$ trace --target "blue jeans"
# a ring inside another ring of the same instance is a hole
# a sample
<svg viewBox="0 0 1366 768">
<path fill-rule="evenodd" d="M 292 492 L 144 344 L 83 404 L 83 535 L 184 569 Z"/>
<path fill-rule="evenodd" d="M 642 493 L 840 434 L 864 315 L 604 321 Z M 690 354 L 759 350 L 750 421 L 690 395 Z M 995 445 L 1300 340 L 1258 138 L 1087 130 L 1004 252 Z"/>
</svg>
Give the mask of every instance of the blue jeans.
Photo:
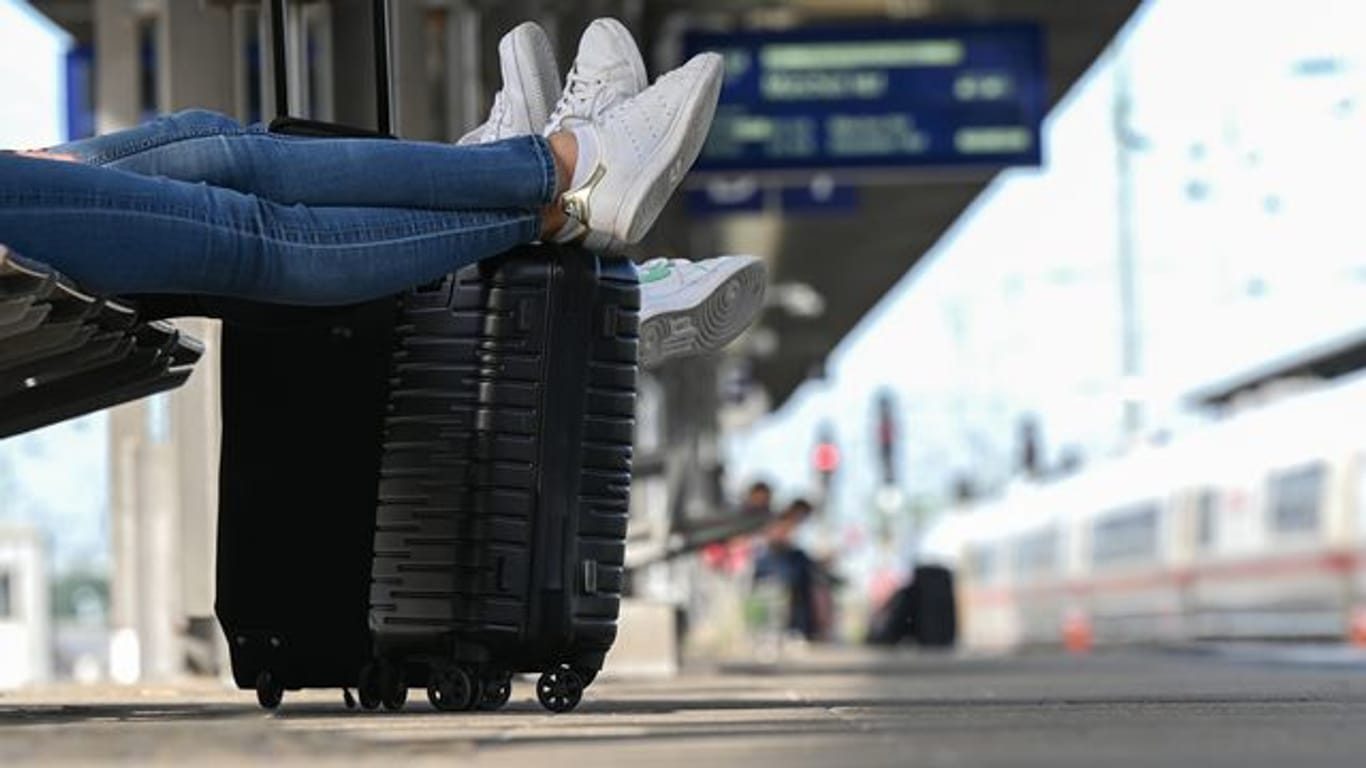
<svg viewBox="0 0 1366 768">
<path fill-rule="evenodd" d="M 471 147 L 374 139 L 289 137 L 244 127 L 222 115 L 196 110 L 163 117 L 138 128 L 52 148 L 81 159 L 80 165 L 0 153 L 0 243 L 59 270 L 89 290 L 103 294 L 167 293 L 234 297 L 282 304 L 327 305 L 355 303 L 399 292 L 539 237 L 541 208 L 553 200 L 556 186 L 555 166 L 546 140 L 536 135 Z"/>
</svg>

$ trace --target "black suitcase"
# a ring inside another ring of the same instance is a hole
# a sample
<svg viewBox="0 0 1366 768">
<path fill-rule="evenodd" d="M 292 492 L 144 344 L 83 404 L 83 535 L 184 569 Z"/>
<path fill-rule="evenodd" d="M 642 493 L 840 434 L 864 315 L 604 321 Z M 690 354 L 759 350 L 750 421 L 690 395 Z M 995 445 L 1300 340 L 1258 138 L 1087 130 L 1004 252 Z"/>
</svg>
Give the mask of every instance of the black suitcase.
<svg viewBox="0 0 1366 768">
<path fill-rule="evenodd" d="M 622 582 L 634 424 L 640 296 L 634 267 L 628 261 L 597 256 L 579 249 L 539 246 L 520 249 L 471 267 L 403 298 L 385 432 L 369 622 L 382 679 L 427 686 L 429 699 L 438 709 L 499 708 L 508 700 L 513 673 L 539 672 L 538 699 L 552 712 L 572 709 L 600 668 L 615 638 Z M 368 694 L 391 699 L 396 692 L 381 689 Z"/>
<path fill-rule="evenodd" d="M 397 303 L 394 298 L 343 308 L 282 307 L 215 298 L 153 297 L 162 310 L 222 317 L 222 433 L 215 611 L 229 644 L 234 681 L 240 688 L 256 690 L 259 703 L 268 709 L 278 706 L 286 689 L 342 687 L 348 706 L 355 704 L 347 688 L 360 686 L 363 706 L 399 708 L 404 687 L 377 681 L 367 617 L 382 429 Z M 287 116 L 283 0 L 271 2 L 277 111 L 271 130 L 288 134 L 381 137 L 388 131 L 387 27 L 384 0 L 373 0 L 378 90 L 378 131 L 301 120 Z M 382 702 L 369 694 L 380 687 L 396 692 Z"/>
<path fill-rule="evenodd" d="M 309 322 L 283 323 L 273 316 L 256 319 L 238 308 L 223 325 L 222 432 L 215 610 L 229 645 L 234 680 L 241 689 L 256 689 L 261 706 L 275 708 L 287 689 L 356 686 L 372 655 L 366 616 L 383 416 L 396 301 L 388 299 L 357 307 L 312 313 Z M 362 702 L 371 708 L 380 702 L 366 698 Z"/>
</svg>

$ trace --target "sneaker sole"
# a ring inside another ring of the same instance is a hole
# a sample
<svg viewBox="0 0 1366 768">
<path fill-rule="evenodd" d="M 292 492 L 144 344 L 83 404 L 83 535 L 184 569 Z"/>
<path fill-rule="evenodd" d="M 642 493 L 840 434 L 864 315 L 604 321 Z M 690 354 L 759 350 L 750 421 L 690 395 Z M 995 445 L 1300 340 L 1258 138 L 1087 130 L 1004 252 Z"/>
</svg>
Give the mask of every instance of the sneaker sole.
<svg viewBox="0 0 1366 768">
<path fill-rule="evenodd" d="M 503 61 L 511 62 L 511 75 L 515 77 L 526 97 L 525 102 L 527 108 L 526 117 L 532 133 L 537 133 L 548 122 L 554 100 L 561 89 L 553 47 L 543 29 L 533 22 L 523 22 L 506 35 L 500 43 L 500 55 Z M 504 45 L 508 46 L 508 51 L 503 50 Z"/>
<path fill-rule="evenodd" d="M 732 342 L 751 325 L 762 306 L 766 288 L 766 269 L 763 262 L 755 261 L 728 276 L 699 302 L 691 306 L 662 313 L 640 324 L 639 364 L 644 368 L 652 368 L 670 359 L 718 351 Z"/>
<path fill-rule="evenodd" d="M 724 72 L 723 67 L 719 65 L 714 67 L 695 84 L 651 162 L 641 173 L 638 181 L 623 198 L 623 202 L 635 200 L 634 204 L 624 205 L 616 210 L 610 231 L 624 234 L 623 241 L 629 244 L 639 243 L 651 228 L 683 177 L 699 155 L 709 131 L 716 108 Z M 677 178 L 671 179 L 671 170 L 679 168 Z"/>
</svg>

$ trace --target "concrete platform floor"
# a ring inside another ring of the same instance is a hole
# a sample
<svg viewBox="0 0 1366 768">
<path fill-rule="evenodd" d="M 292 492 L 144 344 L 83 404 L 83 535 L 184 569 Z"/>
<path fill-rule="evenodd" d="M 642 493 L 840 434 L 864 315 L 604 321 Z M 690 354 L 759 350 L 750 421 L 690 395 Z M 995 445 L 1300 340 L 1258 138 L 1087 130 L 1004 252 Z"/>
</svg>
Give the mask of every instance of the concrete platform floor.
<svg viewBox="0 0 1366 768">
<path fill-rule="evenodd" d="M 779 666 L 747 665 L 691 670 L 675 681 L 600 681 L 572 715 L 549 716 L 534 703 L 532 682 L 519 680 L 510 708 L 498 714 L 437 714 L 417 690 L 404 713 L 348 713 L 336 691 L 290 695 L 277 715 L 258 711 L 250 694 L 226 691 L 202 682 L 164 688 L 52 688 L 0 696 L 0 764 L 309 764 L 544 766 L 583 768 L 594 766 L 1078 766 L 1127 765 L 1255 766 L 1366 765 L 1366 664 L 1353 655 L 1299 655 L 1274 650 L 1231 653 L 1124 652 L 1074 658 L 1054 654 L 980 659 L 825 650 Z"/>
</svg>

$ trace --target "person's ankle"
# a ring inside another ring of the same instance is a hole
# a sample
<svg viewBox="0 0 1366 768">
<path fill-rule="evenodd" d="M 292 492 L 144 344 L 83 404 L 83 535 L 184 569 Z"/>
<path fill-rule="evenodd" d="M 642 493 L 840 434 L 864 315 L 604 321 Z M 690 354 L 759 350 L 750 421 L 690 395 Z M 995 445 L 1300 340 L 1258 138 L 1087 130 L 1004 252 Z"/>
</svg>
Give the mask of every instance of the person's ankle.
<svg viewBox="0 0 1366 768">
<path fill-rule="evenodd" d="M 553 158 L 556 172 L 556 200 L 567 191 L 576 171 L 578 155 L 578 144 L 577 137 L 570 131 L 558 131 L 547 138 Z"/>
<path fill-rule="evenodd" d="M 545 206 L 541 209 L 541 222 L 539 239 L 543 242 L 550 242 L 565 228 L 568 219 L 558 200 Z"/>
</svg>

